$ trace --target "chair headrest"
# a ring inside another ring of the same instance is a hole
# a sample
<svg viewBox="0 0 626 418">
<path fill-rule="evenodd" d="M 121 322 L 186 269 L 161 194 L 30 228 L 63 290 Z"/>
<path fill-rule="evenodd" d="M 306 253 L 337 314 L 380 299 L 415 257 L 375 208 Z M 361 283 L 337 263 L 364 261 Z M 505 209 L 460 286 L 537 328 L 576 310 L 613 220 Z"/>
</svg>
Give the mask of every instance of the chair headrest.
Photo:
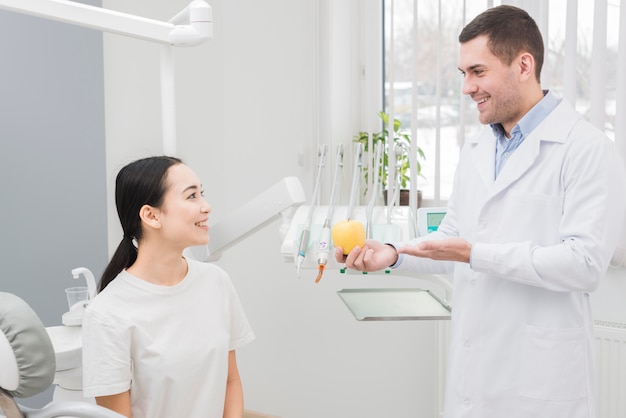
<svg viewBox="0 0 626 418">
<path fill-rule="evenodd" d="M 0 333 L 4 334 L 6 340 L 12 348 L 19 372 L 17 388 L 3 388 L 12 396 L 22 398 L 32 396 L 43 391 L 52 384 L 56 369 L 55 354 L 52 344 L 44 326 L 37 315 L 24 300 L 13 294 L 0 292 Z"/>
</svg>

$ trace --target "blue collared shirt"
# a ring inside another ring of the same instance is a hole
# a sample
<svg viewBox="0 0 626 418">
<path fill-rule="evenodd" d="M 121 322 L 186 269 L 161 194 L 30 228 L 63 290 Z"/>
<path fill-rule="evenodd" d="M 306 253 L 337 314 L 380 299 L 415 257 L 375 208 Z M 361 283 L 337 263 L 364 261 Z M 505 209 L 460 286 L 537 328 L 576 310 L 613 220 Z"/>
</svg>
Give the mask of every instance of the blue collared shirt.
<svg viewBox="0 0 626 418">
<path fill-rule="evenodd" d="M 546 116 L 556 108 L 560 101 L 551 93 L 547 90 L 544 90 L 544 98 L 531 108 L 529 112 L 521 118 L 517 125 L 512 129 L 510 138 L 506 137 L 503 127 L 500 123 L 490 125 L 497 139 L 496 144 L 495 156 L 494 179 L 498 176 L 502 168 L 512 154 L 529 134 L 544 120 Z"/>
</svg>

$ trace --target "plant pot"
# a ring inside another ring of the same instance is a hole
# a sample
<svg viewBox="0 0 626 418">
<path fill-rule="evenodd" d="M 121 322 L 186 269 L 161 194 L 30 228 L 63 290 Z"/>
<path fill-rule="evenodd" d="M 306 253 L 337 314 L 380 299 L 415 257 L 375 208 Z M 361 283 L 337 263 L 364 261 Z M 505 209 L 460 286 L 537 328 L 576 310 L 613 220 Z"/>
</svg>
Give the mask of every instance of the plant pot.
<svg viewBox="0 0 626 418">
<path fill-rule="evenodd" d="M 402 206 L 409 206 L 410 192 L 408 189 L 401 189 L 399 195 L 400 195 L 399 200 L 399 205 Z M 418 199 L 417 206 L 418 208 L 421 207 L 422 201 L 422 191 L 418 189 L 417 194 L 417 201 Z M 384 204 L 387 205 L 387 190 L 383 190 L 383 192 Z"/>
</svg>

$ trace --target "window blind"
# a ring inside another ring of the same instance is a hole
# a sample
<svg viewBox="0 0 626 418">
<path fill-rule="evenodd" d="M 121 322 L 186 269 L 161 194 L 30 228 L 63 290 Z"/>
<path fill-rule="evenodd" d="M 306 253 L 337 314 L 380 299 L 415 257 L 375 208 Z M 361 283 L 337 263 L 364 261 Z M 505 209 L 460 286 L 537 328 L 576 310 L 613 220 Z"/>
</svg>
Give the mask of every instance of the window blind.
<svg viewBox="0 0 626 418">
<path fill-rule="evenodd" d="M 618 0 L 597 0 L 580 2 L 576 0 L 525 0 L 504 2 L 479 0 L 383 0 L 385 111 L 402 122 L 402 126 L 411 133 L 413 155 L 417 146 L 425 150 L 427 159 L 422 163 L 424 178 L 411 174 L 412 179 L 423 193 L 426 204 L 437 205 L 444 203 L 449 196 L 459 151 L 468 136 L 475 134 L 480 129 L 474 104 L 461 94 L 462 78 L 457 70 L 458 50 L 458 34 L 466 23 L 485 9 L 504 3 L 524 8 L 533 16 L 543 33 L 546 50 L 541 85 L 572 102 L 582 115 L 601 129 L 616 143 L 622 157 L 626 162 L 626 7 Z"/>
</svg>

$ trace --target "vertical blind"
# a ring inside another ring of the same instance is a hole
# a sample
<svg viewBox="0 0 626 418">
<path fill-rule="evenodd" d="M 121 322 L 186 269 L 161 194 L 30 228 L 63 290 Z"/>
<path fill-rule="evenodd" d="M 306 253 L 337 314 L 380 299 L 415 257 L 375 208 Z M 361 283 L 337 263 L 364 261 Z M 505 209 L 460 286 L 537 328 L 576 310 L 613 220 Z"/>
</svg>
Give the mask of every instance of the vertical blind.
<svg viewBox="0 0 626 418">
<path fill-rule="evenodd" d="M 426 160 L 422 164 L 422 177 L 413 176 L 427 203 L 441 205 L 449 197 L 460 148 L 468 137 L 476 133 L 481 127 L 474 104 L 461 94 L 462 78 L 457 68 L 458 50 L 458 35 L 464 25 L 483 10 L 503 3 L 515 5 L 528 11 L 537 22 L 543 33 L 546 50 L 541 85 L 573 103 L 581 114 L 615 141 L 621 156 L 626 162 L 626 7 L 618 0 L 526 0 L 502 2 L 489 0 L 384 0 L 384 61 L 385 109 L 392 117 L 401 121 L 404 129 L 411 133 L 413 150 L 418 146 L 426 152 Z"/>
</svg>

